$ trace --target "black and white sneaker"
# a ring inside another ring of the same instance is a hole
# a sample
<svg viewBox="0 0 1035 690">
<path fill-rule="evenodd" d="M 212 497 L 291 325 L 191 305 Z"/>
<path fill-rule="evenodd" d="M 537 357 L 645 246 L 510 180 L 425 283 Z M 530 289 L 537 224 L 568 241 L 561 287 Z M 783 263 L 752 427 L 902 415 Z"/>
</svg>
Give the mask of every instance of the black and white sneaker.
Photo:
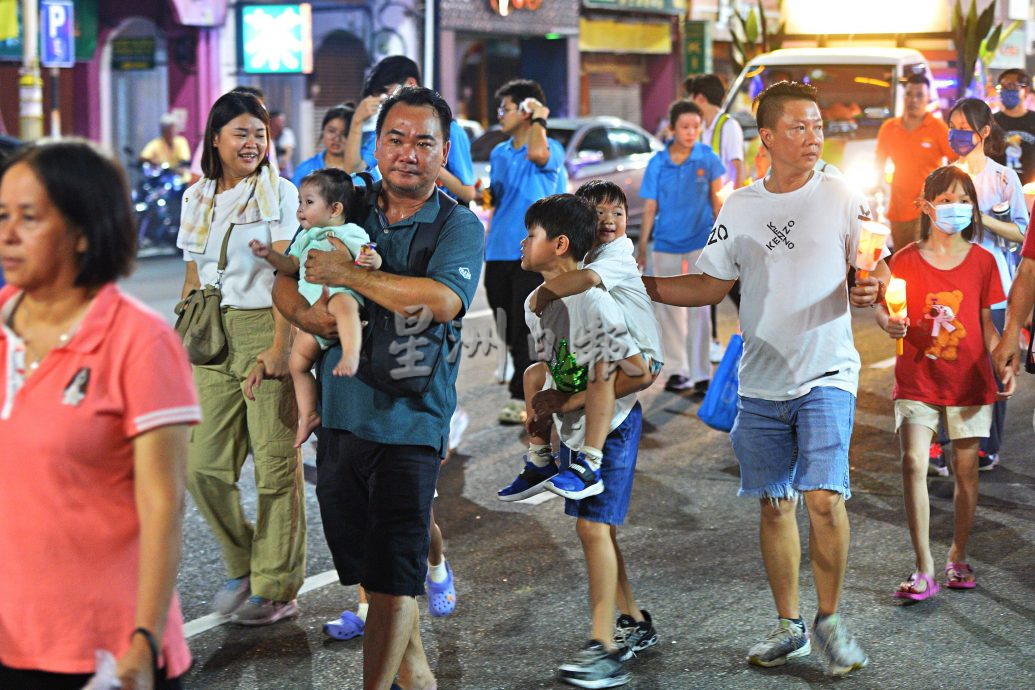
<svg viewBox="0 0 1035 690">
<path fill-rule="evenodd" d="M 657 645 L 659 640 L 650 615 L 646 610 L 640 609 L 645 620 L 638 623 L 630 616 L 622 613 L 617 620 L 614 641 L 619 648 L 625 648 L 625 655 L 623 660 L 627 661 L 640 652 Z"/>
<path fill-rule="evenodd" d="M 616 687 L 630 683 L 631 675 L 625 668 L 624 657 L 626 652 L 623 647 L 609 654 L 602 643 L 592 639 L 575 656 L 573 660 L 560 666 L 557 675 L 562 682 L 579 687 L 592 689 Z"/>
</svg>

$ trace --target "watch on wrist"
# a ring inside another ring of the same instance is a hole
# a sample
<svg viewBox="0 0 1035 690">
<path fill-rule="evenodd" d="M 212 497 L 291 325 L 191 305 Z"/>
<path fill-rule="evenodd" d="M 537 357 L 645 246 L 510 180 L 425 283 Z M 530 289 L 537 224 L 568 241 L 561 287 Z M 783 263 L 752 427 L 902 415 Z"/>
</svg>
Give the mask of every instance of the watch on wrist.
<svg viewBox="0 0 1035 690">
<path fill-rule="evenodd" d="M 537 124 L 541 125 L 546 130 L 548 126 L 546 118 L 541 117 L 535 117 L 531 119 L 531 124 Z"/>
</svg>

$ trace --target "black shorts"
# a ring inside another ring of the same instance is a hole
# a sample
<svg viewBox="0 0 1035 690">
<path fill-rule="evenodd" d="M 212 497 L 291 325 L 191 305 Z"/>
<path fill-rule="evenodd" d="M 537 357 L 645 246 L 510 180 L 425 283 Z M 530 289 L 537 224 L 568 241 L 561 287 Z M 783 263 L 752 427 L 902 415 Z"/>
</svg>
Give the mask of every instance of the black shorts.
<svg viewBox="0 0 1035 690">
<path fill-rule="evenodd" d="M 440 463 L 437 451 L 429 446 L 386 445 L 362 439 L 346 431 L 324 428 L 318 434 L 316 491 L 325 534 L 340 581 L 344 585 L 361 584 L 371 592 L 401 596 L 424 595 L 430 537 L 430 514 Z"/>
</svg>

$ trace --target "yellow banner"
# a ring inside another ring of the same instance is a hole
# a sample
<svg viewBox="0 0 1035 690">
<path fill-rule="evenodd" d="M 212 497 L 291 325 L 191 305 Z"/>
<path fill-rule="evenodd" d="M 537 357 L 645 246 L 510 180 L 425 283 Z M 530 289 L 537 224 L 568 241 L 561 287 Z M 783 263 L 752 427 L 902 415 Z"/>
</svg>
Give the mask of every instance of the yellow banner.
<svg viewBox="0 0 1035 690">
<path fill-rule="evenodd" d="M 672 50 L 672 41 L 669 23 L 637 23 L 580 18 L 579 49 L 583 52 L 634 53 L 643 54 L 669 54 Z"/>
<path fill-rule="evenodd" d="M 17 7 L 18 0 L 0 0 L 0 40 L 18 39 L 20 33 L 19 29 Z"/>
</svg>

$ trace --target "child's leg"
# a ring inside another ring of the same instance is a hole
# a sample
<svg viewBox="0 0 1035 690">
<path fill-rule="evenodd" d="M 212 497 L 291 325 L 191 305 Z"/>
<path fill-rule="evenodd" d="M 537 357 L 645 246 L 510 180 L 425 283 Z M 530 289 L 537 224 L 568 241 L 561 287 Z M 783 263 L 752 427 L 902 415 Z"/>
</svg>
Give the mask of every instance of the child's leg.
<svg viewBox="0 0 1035 690">
<path fill-rule="evenodd" d="M 638 623 L 645 619 L 633 595 L 631 585 L 628 579 L 623 556 L 617 541 L 617 527 L 612 525 L 610 529 L 610 536 L 616 557 L 617 569 L 616 603 L 620 613 L 630 616 Z"/>
<path fill-rule="evenodd" d="M 318 385 L 312 371 L 313 364 L 320 354 L 321 349 L 315 337 L 299 330 L 295 336 L 289 358 L 289 370 L 293 380 L 299 416 L 294 447 L 300 447 L 320 424 L 321 420 L 316 410 L 318 397 Z"/>
<path fill-rule="evenodd" d="M 525 404 L 527 418 L 532 420 L 534 413 L 532 402 L 533 397 L 545 387 L 547 373 L 547 365 L 542 362 L 537 362 L 527 367 L 523 375 Z M 550 438 L 529 434 L 529 445 L 538 447 L 550 445 Z"/>
<path fill-rule="evenodd" d="M 613 639 L 615 608 L 615 599 L 618 581 L 618 559 L 611 536 L 611 525 L 579 518 L 576 523 L 576 530 L 582 545 L 587 568 L 591 617 L 591 638 L 600 642 L 610 653 L 616 649 Z"/>
<path fill-rule="evenodd" d="M 952 439 L 953 453 L 953 472 L 955 480 L 954 505 L 954 529 L 953 542 L 948 555 L 948 562 L 966 562 L 966 550 L 975 514 L 978 495 L 978 452 L 980 439 L 976 438 Z"/>
<path fill-rule="evenodd" d="M 639 356 L 621 361 L 622 366 L 609 370 L 615 365 L 602 362 L 596 364 L 594 373 L 587 383 L 585 402 L 586 432 L 583 452 L 588 447 L 599 452 L 603 447 L 610 429 L 610 424 L 613 417 L 616 399 L 648 387 L 652 380 L 644 356 Z"/>
<path fill-rule="evenodd" d="M 905 423 L 900 428 L 900 439 L 902 454 L 902 474 L 905 506 L 910 534 L 916 558 L 916 571 L 933 575 L 934 567 L 929 540 L 930 509 L 927 482 L 927 472 L 929 447 L 933 434 L 931 429 L 921 425 Z"/>
<path fill-rule="evenodd" d="M 336 318 L 338 334 L 342 349 L 342 358 L 334 368 L 333 373 L 338 376 L 350 376 L 354 375 L 358 366 L 362 334 L 362 328 L 359 315 L 359 304 L 353 296 L 342 293 L 338 293 L 331 296 L 328 305 L 328 310 Z"/>
<path fill-rule="evenodd" d="M 444 560 L 443 547 L 443 540 L 441 530 L 435 519 L 434 510 L 432 506 L 430 520 L 431 524 L 430 529 L 430 545 L 428 557 L 428 562 L 429 566 L 442 565 Z"/>
</svg>

